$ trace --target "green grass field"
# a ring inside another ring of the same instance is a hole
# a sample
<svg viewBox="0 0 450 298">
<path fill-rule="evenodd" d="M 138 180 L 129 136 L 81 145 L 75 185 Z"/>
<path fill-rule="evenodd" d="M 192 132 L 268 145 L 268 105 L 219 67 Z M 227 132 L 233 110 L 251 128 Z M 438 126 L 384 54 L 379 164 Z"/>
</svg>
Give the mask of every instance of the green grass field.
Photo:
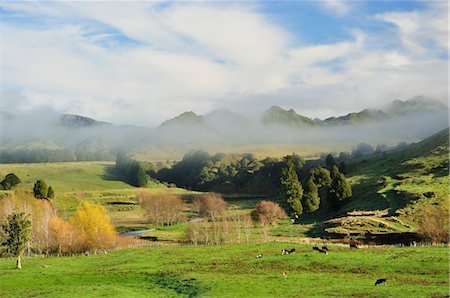
<svg viewBox="0 0 450 298">
<path fill-rule="evenodd" d="M 384 247 L 362 248 L 353 251 L 346 247 L 336 246 L 329 246 L 331 251 L 328 255 L 320 254 L 311 250 L 312 245 L 303 245 L 288 243 L 268 243 L 264 244 L 251 244 L 212 246 L 155 247 L 123 250 L 108 254 L 75 257 L 27 258 L 23 260 L 24 270 L 14 270 L 14 259 L 0 259 L 0 297 L 7 297 L 196 297 L 378 297 L 448 297 L 448 247 Z M 297 253 L 281 256 L 281 249 L 296 247 Z M 375 281 L 380 278 L 387 278 L 387 285 L 374 286 Z M 254 258 L 258 254 L 264 255 L 261 259 Z M 283 277 L 283 272 L 287 272 L 287 277 Z"/>
</svg>

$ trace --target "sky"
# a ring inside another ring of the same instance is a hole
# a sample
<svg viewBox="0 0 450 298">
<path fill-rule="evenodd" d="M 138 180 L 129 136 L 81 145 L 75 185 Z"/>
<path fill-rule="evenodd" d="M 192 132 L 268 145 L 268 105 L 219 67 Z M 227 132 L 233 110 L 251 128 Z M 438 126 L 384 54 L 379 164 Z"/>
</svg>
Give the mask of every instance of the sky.
<svg viewBox="0 0 450 298">
<path fill-rule="evenodd" d="M 258 113 L 274 105 L 295 109 L 298 114 L 322 118 L 344 114 L 370 107 L 377 107 L 397 99 L 405 100 L 420 94 L 448 102 L 448 1 L 358 1 L 326 0 L 320 1 L 177 1 L 102 2 L 84 1 L 48 1 L 44 2 L 4 1 L 0 3 L 1 68 L 0 73 L 0 110 L 15 113 L 23 113 L 33 109 L 47 107 L 59 112 L 78 114 L 113 123 L 154 126 L 185 111 L 192 111 L 201 114 L 224 108 L 243 113 Z"/>
</svg>

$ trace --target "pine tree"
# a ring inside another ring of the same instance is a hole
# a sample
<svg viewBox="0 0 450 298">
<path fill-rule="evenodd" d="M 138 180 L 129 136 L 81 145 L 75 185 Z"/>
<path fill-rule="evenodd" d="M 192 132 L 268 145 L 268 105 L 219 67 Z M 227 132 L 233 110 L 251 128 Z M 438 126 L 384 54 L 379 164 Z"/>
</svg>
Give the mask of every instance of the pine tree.
<svg viewBox="0 0 450 298">
<path fill-rule="evenodd" d="M 17 258 L 16 267 L 18 269 L 22 269 L 21 262 L 21 256 L 22 256 L 27 244 L 30 239 L 31 231 L 31 222 L 28 218 L 28 215 L 22 212 L 20 213 L 13 213 L 8 216 L 4 224 L 2 224 L 2 228 L 5 234 L 5 240 L 4 245 L 6 246 L 7 252 L 11 254 Z"/>
<path fill-rule="evenodd" d="M 304 192 L 302 200 L 302 204 L 305 212 L 307 213 L 311 213 L 319 209 L 320 203 L 320 199 L 317 186 L 314 182 L 314 181 L 313 177 L 310 177 L 307 181 L 306 186 L 305 184 Z"/>
<path fill-rule="evenodd" d="M 301 199 L 303 194 L 303 190 L 301 184 L 298 179 L 298 176 L 295 170 L 294 162 L 293 161 L 292 156 L 286 156 L 286 165 L 282 168 L 280 180 L 281 180 L 282 195 L 285 197 L 292 211 L 294 211 L 299 215 L 302 213 L 303 209 L 301 202 Z"/>
<path fill-rule="evenodd" d="M 48 188 L 46 183 L 44 180 L 40 179 L 41 180 L 37 180 L 35 184 L 34 183 L 33 192 L 35 197 L 39 199 L 43 199 L 47 198 L 48 190 Z"/>
<path fill-rule="evenodd" d="M 338 174 L 340 173 L 339 168 L 335 165 L 333 165 L 330 173 L 331 179 L 334 179 L 337 175 Z"/>
<path fill-rule="evenodd" d="M 310 170 L 310 176 L 313 177 L 314 181 L 318 188 L 323 188 L 321 187 L 329 186 L 331 183 L 330 172 L 326 169 L 322 167 L 315 167 Z"/>
<path fill-rule="evenodd" d="M 352 191 L 351 186 L 345 177 L 342 173 L 338 173 L 333 179 L 330 187 L 328 193 L 328 199 L 331 204 L 336 207 L 338 207 L 342 206 L 344 202 L 352 197 Z"/>
</svg>

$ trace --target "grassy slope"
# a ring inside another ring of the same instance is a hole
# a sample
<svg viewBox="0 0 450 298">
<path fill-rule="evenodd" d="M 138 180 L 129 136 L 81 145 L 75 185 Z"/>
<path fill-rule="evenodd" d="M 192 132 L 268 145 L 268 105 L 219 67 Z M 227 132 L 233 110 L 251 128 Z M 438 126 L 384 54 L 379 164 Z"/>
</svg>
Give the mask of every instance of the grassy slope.
<svg viewBox="0 0 450 298">
<path fill-rule="evenodd" d="M 16 187 L 24 189 L 32 190 L 35 181 L 39 179 L 43 179 L 54 188 L 56 195 L 55 202 L 61 216 L 68 216 L 74 211 L 80 200 L 86 199 L 100 203 L 106 204 L 114 223 L 118 227 L 119 231 L 129 230 L 131 228 L 139 228 L 145 226 L 145 213 L 140 206 L 133 204 L 137 201 L 135 197 L 138 189 L 122 181 L 114 174 L 114 162 L 72 162 L 68 163 L 49 163 L 27 164 L 2 164 L 0 167 L 0 178 L 13 171 L 23 182 Z M 148 188 L 150 192 L 155 193 L 163 192 L 166 193 L 175 193 L 187 195 L 194 193 L 175 188 L 167 188 L 161 184 L 149 183 Z M 107 204 L 113 202 L 128 202 L 132 205 L 113 205 Z M 0 195 L 7 193 L 9 191 L 0 191 Z"/>
<path fill-rule="evenodd" d="M 356 169 L 350 173 L 350 180 L 353 185 L 354 198 L 351 203 L 347 205 L 343 211 L 356 209 L 361 210 L 388 209 L 391 214 L 400 209 L 409 214 L 415 213 L 421 207 L 435 203 L 440 204 L 446 202 L 448 196 L 449 136 L 449 130 L 447 129 L 407 148 L 390 153 L 374 155 L 365 158 L 363 164 L 361 159 L 354 162 L 357 163 Z M 434 193 L 430 199 L 425 196 L 427 192 Z"/>
<path fill-rule="evenodd" d="M 449 159 L 449 130 L 446 129 L 418 143 L 403 149 L 383 154 L 375 154 L 350 161 L 351 165 L 356 168 L 348 175 L 353 188 L 353 199 L 340 210 L 340 214 L 344 215 L 347 211 L 358 210 L 387 210 L 390 217 L 377 217 L 371 216 L 347 218 L 338 223 L 338 227 L 344 228 L 347 232 L 355 230 L 348 226 L 353 219 L 353 225 L 362 230 L 369 230 L 373 232 L 402 232 L 414 230 L 416 216 L 420 211 L 433 205 L 443 205 L 448 203 Z M 402 213 L 401 217 L 395 216 Z"/>
<path fill-rule="evenodd" d="M 352 251 L 347 248 L 332 246 L 328 256 L 311 251 L 311 246 L 304 245 L 300 246 L 296 245 L 297 253 L 293 255 L 281 256 L 279 252 L 293 244 L 273 243 L 216 246 L 178 247 L 164 247 L 141 249 L 128 249 L 106 255 L 52 258 L 26 258 L 23 262 L 24 269 L 20 272 L 14 269 L 14 261 L 10 259 L 0 259 L 0 296 L 5 297 L 90 297 L 97 296 L 120 297 L 191 297 L 195 294 L 207 297 L 317 297 L 355 296 L 364 297 L 444 297 L 448 292 L 448 263 L 447 248 L 443 247 L 386 248 L 382 247 Z M 388 285 L 375 287 L 374 282 L 379 278 L 388 278 Z M 256 259 L 255 255 L 262 253 L 263 259 Z M 283 277 L 282 272 L 288 272 L 287 278 Z"/>
</svg>

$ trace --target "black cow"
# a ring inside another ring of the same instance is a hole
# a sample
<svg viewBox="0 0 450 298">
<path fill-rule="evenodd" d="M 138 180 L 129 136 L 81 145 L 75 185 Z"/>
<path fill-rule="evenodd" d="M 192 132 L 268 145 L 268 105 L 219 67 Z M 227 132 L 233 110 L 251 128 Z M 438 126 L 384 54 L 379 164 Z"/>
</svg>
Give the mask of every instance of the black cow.
<svg viewBox="0 0 450 298">
<path fill-rule="evenodd" d="M 296 252 L 295 248 L 293 248 L 289 250 L 289 254 L 292 254 Z"/>
<path fill-rule="evenodd" d="M 322 246 L 322 250 L 330 251 L 329 250 L 327 246 Z"/>
<path fill-rule="evenodd" d="M 327 254 L 329 253 L 325 250 L 321 249 L 317 250 L 319 251 L 319 253 Z"/>
<path fill-rule="evenodd" d="M 319 251 L 320 249 L 320 248 L 316 246 L 315 245 L 312 249 L 316 251 Z"/>
<path fill-rule="evenodd" d="M 350 248 L 358 249 L 358 248 L 357 244 L 353 243 L 350 243 Z"/>
<path fill-rule="evenodd" d="M 386 285 L 387 283 L 387 279 L 385 278 L 381 279 L 379 279 L 375 282 L 375 286 L 383 284 Z"/>
</svg>

